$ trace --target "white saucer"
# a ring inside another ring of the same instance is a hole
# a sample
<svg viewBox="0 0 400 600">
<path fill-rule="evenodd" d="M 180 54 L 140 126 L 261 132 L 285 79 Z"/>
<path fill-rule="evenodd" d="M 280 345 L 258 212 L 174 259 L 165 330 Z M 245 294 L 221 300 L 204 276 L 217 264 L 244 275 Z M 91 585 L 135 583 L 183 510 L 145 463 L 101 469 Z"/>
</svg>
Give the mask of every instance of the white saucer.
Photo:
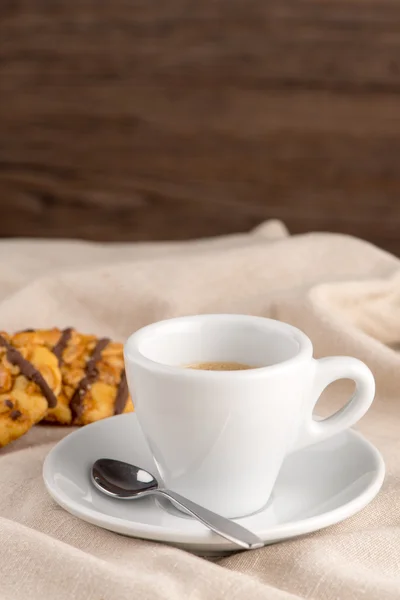
<svg viewBox="0 0 400 600">
<path fill-rule="evenodd" d="M 106 529 L 130 536 L 160 541 L 183 547 L 195 552 L 217 552 L 237 549 L 233 544 L 211 532 L 198 522 L 181 514 L 169 504 L 167 510 L 163 509 L 153 497 L 129 501 L 117 500 L 104 496 L 93 487 L 89 477 L 91 464 L 100 457 L 114 458 L 142 466 L 157 475 L 157 470 L 135 415 L 131 413 L 107 419 L 77 430 L 57 444 L 47 456 L 43 470 L 44 481 L 50 494 L 59 505 L 77 517 Z M 381 454 L 358 433 L 350 430 L 319 444 L 296 453 L 287 458 L 277 481 L 272 498 L 264 510 L 240 520 L 241 524 L 253 531 L 268 544 L 317 530 L 339 522 L 353 515 L 366 506 L 377 494 L 383 482 L 385 469 Z"/>
</svg>

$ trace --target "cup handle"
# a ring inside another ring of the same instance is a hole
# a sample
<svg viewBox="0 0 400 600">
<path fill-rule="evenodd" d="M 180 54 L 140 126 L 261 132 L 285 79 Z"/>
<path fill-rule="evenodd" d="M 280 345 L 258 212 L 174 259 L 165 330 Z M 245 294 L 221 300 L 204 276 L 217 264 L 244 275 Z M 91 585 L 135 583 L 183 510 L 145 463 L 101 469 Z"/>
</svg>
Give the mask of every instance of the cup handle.
<svg viewBox="0 0 400 600">
<path fill-rule="evenodd" d="M 293 450 L 297 450 L 324 440 L 354 425 L 367 412 L 375 396 L 375 383 L 373 375 L 369 368 L 360 360 L 350 357 L 328 357 L 317 360 L 313 359 L 315 366 L 315 374 L 307 410 L 307 415 Z M 312 412 L 324 389 L 331 383 L 340 379 L 350 379 L 356 382 L 356 391 L 344 406 L 332 415 L 322 420 L 313 419 Z"/>
</svg>

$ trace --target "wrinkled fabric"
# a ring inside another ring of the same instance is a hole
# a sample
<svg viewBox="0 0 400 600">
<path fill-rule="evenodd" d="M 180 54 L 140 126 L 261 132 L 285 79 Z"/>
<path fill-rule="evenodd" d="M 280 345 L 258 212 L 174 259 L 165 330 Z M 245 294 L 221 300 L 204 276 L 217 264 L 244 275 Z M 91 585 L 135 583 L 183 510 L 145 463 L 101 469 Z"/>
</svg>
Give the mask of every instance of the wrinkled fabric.
<svg viewBox="0 0 400 600">
<path fill-rule="evenodd" d="M 194 600 L 246 599 L 388 600 L 400 598 L 400 325 L 400 274 L 399 259 L 359 239 L 326 233 L 289 236 L 282 223 L 266 222 L 248 234 L 188 242 L 132 244 L 96 244 L 74 241 L 3 240 L 0 267 L 0 329 L 11 331 L 32 327 L 73 326 L 81 330 L 124 341 L 135 329 L 156 320 L 188 314 L 222 312 L 262 315 L 286 321 L 303 329 L 314 342 L 315 356 L 349 354 L 366 362 L 376 376 L 377 394 L 373 406 L 357 427 L 381 452 L 388 468 L 384 486 L 375 500 L 361 512 L 342 523 L 313 534 L 250 552 L 240 552 L 210 561 L 173 547 L 119 536 L 81 521 L 58 507 L 45 491 L 41 473 L 45 455 L 71 428 L 37 425 L 25 436 L 0 451 L 0 600 L 116 600 L 149 599 Z M 346 383 L 336 383 L 323 394 L 317 409 L 322 416 L 331 413 L 346 401 L 350 389 Z"/>
</svg>

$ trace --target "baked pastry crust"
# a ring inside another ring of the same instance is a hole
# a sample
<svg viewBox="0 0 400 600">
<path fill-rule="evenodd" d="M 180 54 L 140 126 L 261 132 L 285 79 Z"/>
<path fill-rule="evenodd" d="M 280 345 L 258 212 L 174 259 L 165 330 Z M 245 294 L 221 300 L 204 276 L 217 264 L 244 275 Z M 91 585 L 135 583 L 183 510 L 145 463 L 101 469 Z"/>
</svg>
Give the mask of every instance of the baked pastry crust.
<svg viewBox="0 0 400 600">
<path fill-rule="evenodd" d="M 46 330 L 41 329 L 20 331 L 12 335 L 0 331 L 0 447 L 5 445 L 24 434 L 36 423 L 40 421 L 52 422 L 64 425 L 85 425 L 101 419 L 125 412 L 133 412 L 133 406 L 128 391 L 125 374 L 122 344 L 92 335 L 81 333 L 72 328 L 62 330 L 55 328 Z"/>
</svg>

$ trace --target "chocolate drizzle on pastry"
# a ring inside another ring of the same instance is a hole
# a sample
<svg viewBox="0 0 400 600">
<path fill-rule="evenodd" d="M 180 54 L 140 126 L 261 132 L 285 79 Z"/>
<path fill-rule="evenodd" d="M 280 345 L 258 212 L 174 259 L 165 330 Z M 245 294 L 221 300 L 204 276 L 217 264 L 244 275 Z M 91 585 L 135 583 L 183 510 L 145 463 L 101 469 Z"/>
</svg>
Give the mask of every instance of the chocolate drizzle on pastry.
<svg viewBox="0 0 400 600">
<path fill-rule="evenodd" d="M 3 346 L 6 350 L 7 361 L 16 366 L 20 369 L 21 374 L 31 381 L 33 381 L 40 389 L 43 395 L 46 399 L 49 407 L 54 408 L 57 404 L 57 398 L 39 371 L 35 368 L 33 364 L 24 358 L 19 351 L 8 342 L 4 337 L 0 335 L 0 346 Z"/>
<path fill-rule="evenodd" d="M 86 366 L 85 375 L 79 383 L 72 397 L 70 404 L 71 413 L 74 420 L 81 417 L 83 412 L 84 406 L 83 402 L 85 394 L 88 389 L 96 380 L 98 376 L 97 362 L 101 359 L 101 354 L 110 341 L 108 338 L 103 338 L 98 341 Z"/>
<path fill-rule="evenodd" d="M 120 414 L 124 411 L 128 397 L 128 388 L 125 369 L 123 370 L 121 375 L 121 379 L 117 391 L 114 406 L 114 415 Z"/>
<path fill-rule="evenodd" d="M 73 329 L 71 327 L 64 329 L 57 343 L 53 349 L 53 353 L 58 359 L 60 366 L 63 362 L 62 355 L 67 346 L 72 334 Z"/>
</svg>

